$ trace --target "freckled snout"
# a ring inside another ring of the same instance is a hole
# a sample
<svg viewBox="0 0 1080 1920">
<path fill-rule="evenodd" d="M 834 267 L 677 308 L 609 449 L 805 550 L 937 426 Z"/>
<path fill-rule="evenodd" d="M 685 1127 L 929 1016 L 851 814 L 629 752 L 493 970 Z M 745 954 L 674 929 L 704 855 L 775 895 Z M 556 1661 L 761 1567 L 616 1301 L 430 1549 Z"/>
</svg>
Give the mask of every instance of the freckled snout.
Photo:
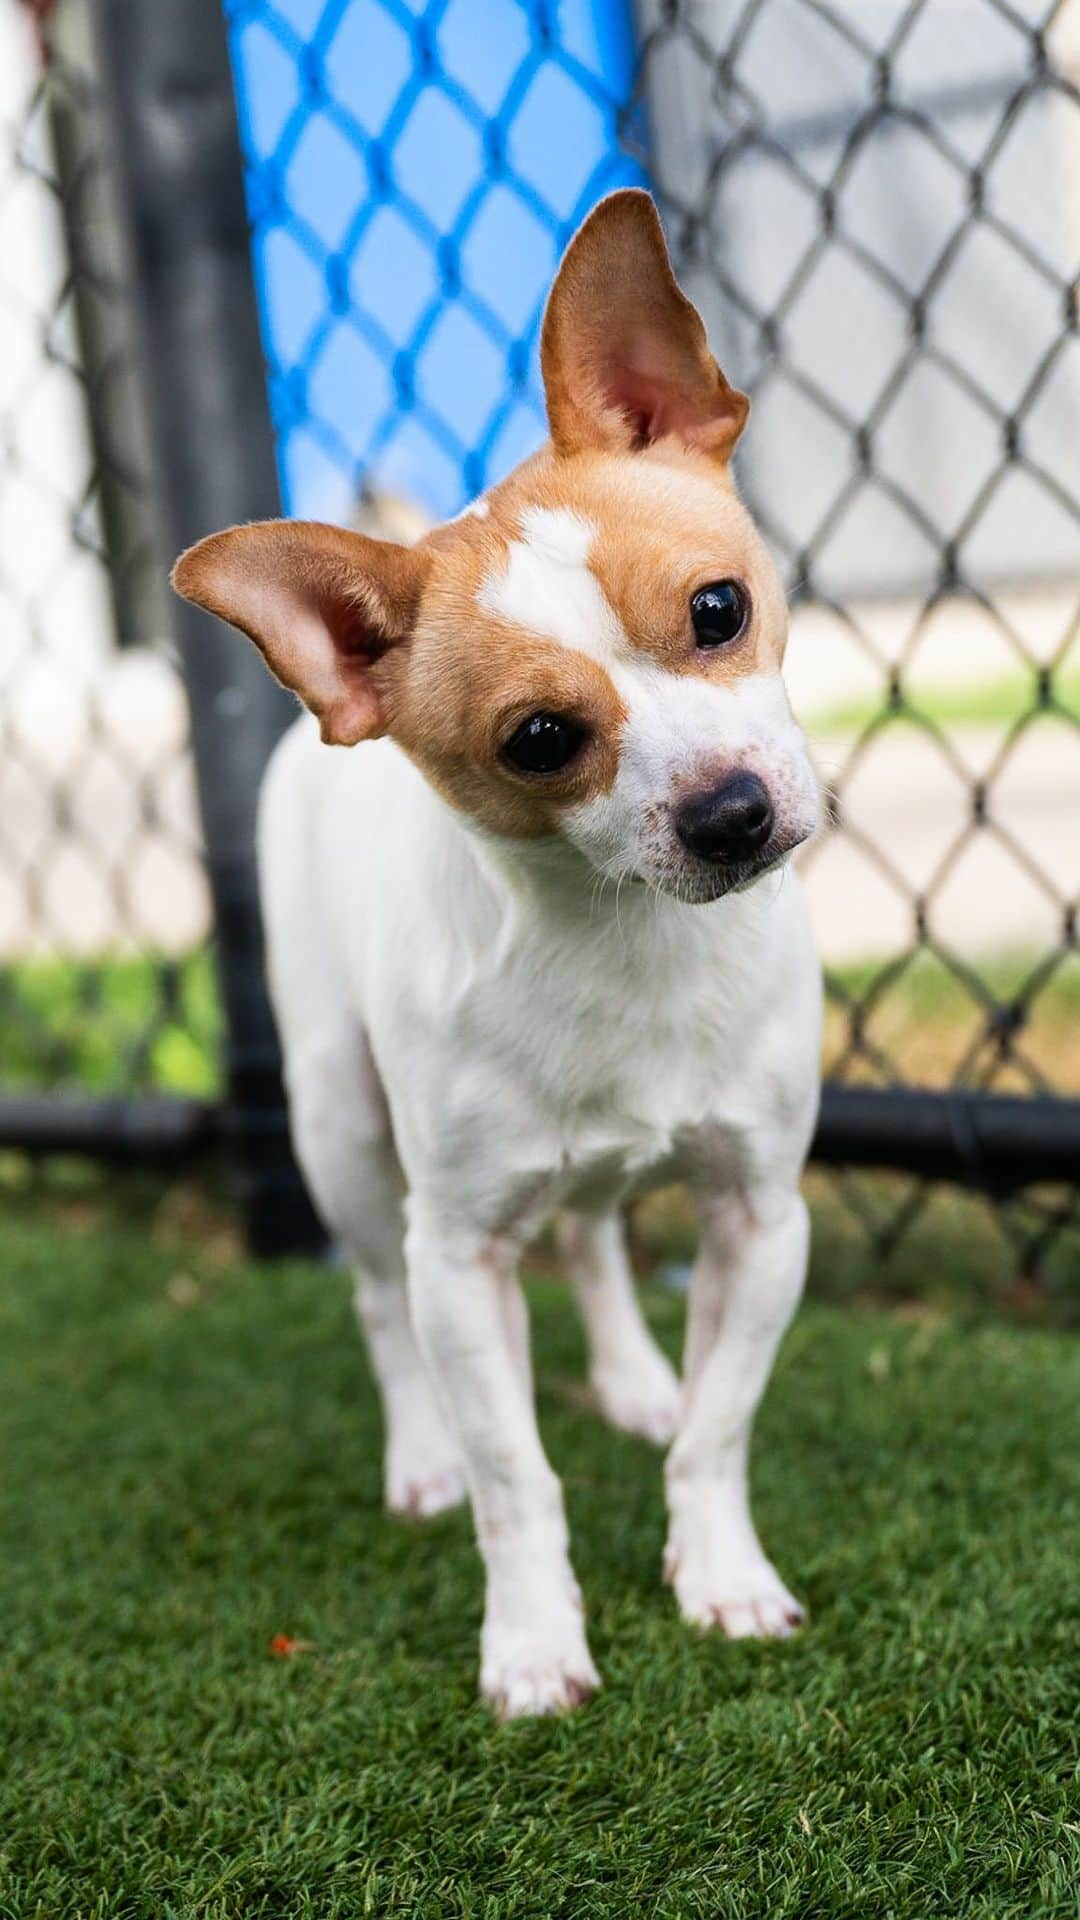
<svg viewBox="0 0 1080 1920">
<path fill-rule="evenodd" d="M 756 775 L 744 771 L 730 777 L 717 787 L 695 795 L 681 803 L 674 815 L 675 832 L 683 846 L 695 857 L 716 865 L 736 865 L 748 862 L 764 847 L 772 832 L 774 823 L 773 807 L 766 787 Z"/>
</svg>

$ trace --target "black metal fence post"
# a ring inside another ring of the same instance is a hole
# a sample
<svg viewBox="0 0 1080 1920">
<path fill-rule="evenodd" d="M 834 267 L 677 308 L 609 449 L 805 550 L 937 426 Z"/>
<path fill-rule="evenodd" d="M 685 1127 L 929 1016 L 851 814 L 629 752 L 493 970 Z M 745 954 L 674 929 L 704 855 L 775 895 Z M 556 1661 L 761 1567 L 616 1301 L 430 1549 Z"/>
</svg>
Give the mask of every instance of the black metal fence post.
<svg viewBox="0 0 1080 1920">
<path fill-rule="evenodd" d="M 220 0 L 92 0 L 97 53 L 115 143 L 113 157 L 130 249 L 130 276 L 153 453 L 155 515 L 164 564 L 194 540 L 229 523 L 280 513 L 227 39 Z M 227 1069 L 231 1120 L 251 1243 L 255 1252 L 274 1253 L 311 1244 L 318 1231 L 289 1147 L 277 1042 L 265 989 L 253 852 L 256 795 L 264 762 L 296 709 L 243 639 L 191 606 L 176 601 L 172 614 L 191 706 L 194 751 L 216 925 L 219 974 L 227 1020 Z"/>
</svg>

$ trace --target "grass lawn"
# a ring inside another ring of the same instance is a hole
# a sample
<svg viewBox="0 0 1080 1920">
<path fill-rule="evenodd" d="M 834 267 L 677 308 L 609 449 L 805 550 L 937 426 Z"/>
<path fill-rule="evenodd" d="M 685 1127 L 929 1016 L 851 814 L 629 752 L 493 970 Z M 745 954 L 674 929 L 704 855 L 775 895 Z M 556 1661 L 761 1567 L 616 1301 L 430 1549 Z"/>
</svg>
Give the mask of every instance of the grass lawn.
<svg viewBox="0 0 1080 1920">
<path fill-rule="evenodd" d="M 662 1532 L 659 1459 L 642 1444 L 607 1433 L 583 1403 L 579 1334 L 557 1284 L 542 1276 L 533 1289 L 542 1427 L 567 1488 L 574 1542 L 606 1690 L 575 1719 L 498 1729 L 474 1697 L 481 1582 L 464 1515 L 409 1528 L 380 1512 L 376 1411 L 340 1271 L 245 1265 L 227 1229 L 181 1195 L 143 1207 L 90 1194 L 58 1203 L 7 1195 L 0 1227 L 0 1374 L 4 1761 L 0 1803 L 0 1913 L 7 1920 L 303 1919 L 495 1920 L 860 1916 L 1003 1920 L 1078 1913 L 1080 1814 L 1075 1793 L 1080 1447 L 1080 1346 L 1047 1324 L 1020 1326 L 984 1312 L 975 1289 L 943 1306 L 812 1300 L 789 1337 L 760 1425 L 755 1479 L 764 1536 L 814 1618 L 798 1642 L 754 1647 L 700 1638 L 681 1627 L 658 1577 Z M 682 1302 L 654 1287 L 647 1302 L 665 1344 L 678 1347 Z M 832 1242 L 826 1221 L 819 1252 L 821 1293 L 829 1294 Z M 311 1644 L 286 1659 L 268 1650 L 279 1632 Z"/>
<path fill-rule="evenodd" d="M 207 1098 L 220 1092 L 221 1018 L 211 953 L 206 948 L 170 959 L 145 955 L 79 961 L 61 958 L 32 959 L 0 966 L 0 1056 L 6 1093 L 68 1083 L 95 1094 L 150 1089 Z"/>
</svg>

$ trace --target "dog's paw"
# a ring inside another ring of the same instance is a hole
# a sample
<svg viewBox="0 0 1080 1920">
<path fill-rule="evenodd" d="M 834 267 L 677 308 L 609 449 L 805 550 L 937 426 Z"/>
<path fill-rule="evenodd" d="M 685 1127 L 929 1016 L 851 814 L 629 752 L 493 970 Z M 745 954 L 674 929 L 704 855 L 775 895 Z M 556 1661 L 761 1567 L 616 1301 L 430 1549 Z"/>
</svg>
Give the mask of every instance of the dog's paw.
<svg viewBox="0 0 1080 1920">
<path fill-rule="evenodd" d="M 718 1627 L 730 1638 L 789 1638 L 806 1620 L 805 1610 L 789 1591 L 765 1556 L 744 1561 L 716 1559 L 711 1566 L 706 1559 L 673 1551 L 670 1547 L 664 1561 L 664 1575 L 673 1588 L 683 1620 L 704 1629 Z"/>
<path fill-rule="evenodd" d="M 440 1471 L 404 1477 L 391 1483 L 388 1478 L 386 1493 L 387 1508 L 394 1516 L 414 1519 L 430 1517 L 461 1505 L 466 1498 L 467 1490 L 463 1472 L 458 1465 L 450 1465 Z"/>
<path fill-rule="evenodd" d="M 658 1446 L 667 1446 L 675 1433 L 681 1409 L 681 1386 L 677 1375 L 659 1350 L 649 1347 L 619 1368 L 596 1369 L 592 1376 L 592 1386 L 604 1417 L 616 1429 L 640 1436 Z"/>
<path fill-rule="evenodd" d="M 389 1446 L 385 1467 L 385 1500 L 388 1510 L 396 1516 L 413 1519 L 426 1518 L 460 1505 L 466 1497 L 466 1483 L 460 1459 L 447 1439 L 442 1445 L 420 1443 L 415 1438 Z"/>
<path fill-rule="evenodd" d="M 576 1618 L 559 1629 L 526 1637 L 519 1632 L 501 1632 L 496 1628 L 485 1627 L 481 1672 L 481 1691 L 501 1720 L 563 1714 L 582 1704 L 602 1685 L 590 1654 L 580 1622 Z"/>
<path fill-rule="evenodd" d="M 493 1607 L 490 1591 L 480 1650 L 480 1692 L 504 1721 L 551 1713 L 568 1713 L 598 1690 L 601 1681 L 584 1637 L 584 1614 L 576 1581 L 568 1568 L 564 1594 L 535 1579 L 527 1592 L 511 1593 Z"/>
</svg>

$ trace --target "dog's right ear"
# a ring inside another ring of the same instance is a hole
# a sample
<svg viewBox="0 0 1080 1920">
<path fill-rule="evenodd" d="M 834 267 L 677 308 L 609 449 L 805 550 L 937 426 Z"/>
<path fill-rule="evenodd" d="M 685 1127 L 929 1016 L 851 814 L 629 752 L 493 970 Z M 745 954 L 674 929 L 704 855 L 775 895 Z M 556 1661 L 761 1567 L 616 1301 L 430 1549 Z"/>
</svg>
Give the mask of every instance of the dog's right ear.
<svg viewBox="0 0 1080 1920">
<path fill-rule="evenodd" d="M 244 631 L 259 646 L 276 678 L 292 690 L 319 719 L 323 742 L 349 746 L 387 731 L 388 719 L 382 663 L 409 640 L 415 623 L 429 563 L 427 554 L 325 524 L 282 520 L 243 525 L 206 538 L 179 557 L 171 578 L 177 593 Z"/>
<path fill-rule="evenodd" d="M 712 356 L 701 317 L 676 283 L 656 207 L 646 192 L 628 187 L 599 202 L 572 239 L 556 276 L 542 326 L 541 361 L 552 441 L 557 453 L 572 454 L 593 448 L 627 453 L 669 436 L 726 464 L 747 420 L 749 401 L 729 384 Z"/>
</svg>

